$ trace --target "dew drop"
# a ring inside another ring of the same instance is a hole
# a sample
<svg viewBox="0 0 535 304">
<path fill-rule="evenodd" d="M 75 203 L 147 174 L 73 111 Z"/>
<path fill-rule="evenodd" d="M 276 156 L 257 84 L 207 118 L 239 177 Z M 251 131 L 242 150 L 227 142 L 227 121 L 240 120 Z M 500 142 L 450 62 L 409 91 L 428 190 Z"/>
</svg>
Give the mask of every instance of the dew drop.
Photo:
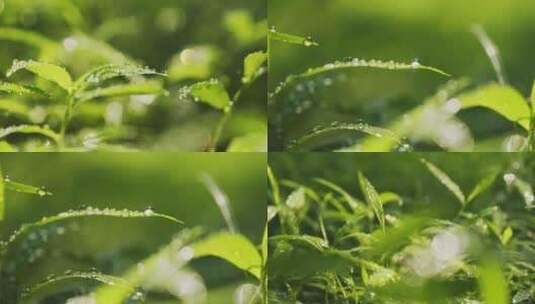
<svg viewBox="0 0 535 304">
<path fill-rule="evenodd" d="M 418 59 L 414 59 L 411 64 L 411 66 L 413 69 L 417 69 L 421 67 L 421 65 Z"/>
<path fill-rule="evenodd" d="M 154 214 L 154 209 L 150 206 L 148 206 L 144 211 L 144 215 L 149 216 L 155 215 Z"/>
</svg>

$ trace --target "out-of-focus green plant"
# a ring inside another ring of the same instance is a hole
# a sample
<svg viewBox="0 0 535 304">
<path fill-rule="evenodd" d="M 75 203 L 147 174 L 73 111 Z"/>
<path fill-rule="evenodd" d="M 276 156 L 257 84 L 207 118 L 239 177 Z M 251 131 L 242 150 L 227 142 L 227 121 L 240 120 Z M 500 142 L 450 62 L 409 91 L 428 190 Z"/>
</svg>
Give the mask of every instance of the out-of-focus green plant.
<svg viewBox="0 0 535 304">
<path fill-rule="evenodd" d="M 431 160 L 410 156 L 369 154 L 363 160 L 346 154 L 336 159 L 318 155 L 304 156 L 280 155 L 269 159 L 272 167 L 268 172 L 270 182 L 268 215 L 269 225 L 269 301 L 275 303 L 501 303 L 529 303 L 535 299 L 535 291 L 531 283 L 535 277 L 533 254 L 535 249 L 532 239 L 533 223 L 533 158 L 527 155 L 509 158 L 496 154 L 473 164 L 475 172 L 456 171 L 456 179 L 449 175 L 449 164 L 458 169 L 463 158 L 459 155 L 434 155 Z M 363 172 L 346 172 L 356 168 Z M 462 176 L 462 183 L 456 180 Z"/>
<path fill-rule="evenodd" d="M 157 3 L 135 3 L 131 1 L 103 1 L 96 3 L 81 0 L 25 1 L 14 0 L 7 3 L 0 17 L 0 38 L 6 47 L 0 54 L 0 67 L 8 68 L 8 64 L 13 63 L 6 76 L 10 78 L 14 72 L 24 68 L 39 77 L 33 81 L 28 74 L 17 73 L 15 81 L 0 80 L 0 110 L 7 114 L 0 122 L 3 151 L 20 151 L 158 150 L 263 151 L 267 149 L 267 131 L 265 115 L 265 71 L 260 50 L 265 48 L 263 38 L 266 34 L 265 7 L 245 2 L 222 9 L 217 7 L 203 8 L 200 13 L 210 17 L 198 19 L 213 20 L 212 24 L 201 24 L 193 15 L 198 16 L 199 4 L 192 1 L 179 3 L 162 0 Z M 186 98 L 185 91 L 192 86 L 200 97 Z M 220 29 L 215 35 L 209 34 L 214 26 Z M 228 97 L 227 90 L 236 92 L 232 98 Z M 210 107 L 194 102 L 197 98 Z M 154 69 L 144 68 L 148 62 Z M 217 82 L 217 86 L 202 85 Z M 162 77 L 145 78 L 157 74 Z"/>
</svg>

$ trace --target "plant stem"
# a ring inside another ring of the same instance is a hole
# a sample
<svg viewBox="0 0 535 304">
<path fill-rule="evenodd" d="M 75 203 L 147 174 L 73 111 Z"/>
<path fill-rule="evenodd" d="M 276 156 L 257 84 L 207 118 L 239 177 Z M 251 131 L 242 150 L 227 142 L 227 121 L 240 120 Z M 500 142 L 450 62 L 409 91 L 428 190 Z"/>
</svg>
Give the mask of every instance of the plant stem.
<svg viewBox="0 0 535 304">
<path fill-rule="evenodd" d="M 60 146 L 62 149 L 65 145 L 65 137 L 68 126 L 72 116 L 73 106 L 73 100 L 72 95 L 68 97 L 67 107 L 65 111 L 61 126 L 60 137 Z"/>
<path fill-rule="evenodd" d="M 232 113 L 236 104 L 239 100 L 243 90 L 247 87 L 248 83 L 240 88 L 233 97 L 231 106 L 228 109 L 218 123 L 211 137 L 208 147 L 208 152 L 216 152 L 217 146 L 221 136 L 226 126 L 232 115 Z"/>
</svg>

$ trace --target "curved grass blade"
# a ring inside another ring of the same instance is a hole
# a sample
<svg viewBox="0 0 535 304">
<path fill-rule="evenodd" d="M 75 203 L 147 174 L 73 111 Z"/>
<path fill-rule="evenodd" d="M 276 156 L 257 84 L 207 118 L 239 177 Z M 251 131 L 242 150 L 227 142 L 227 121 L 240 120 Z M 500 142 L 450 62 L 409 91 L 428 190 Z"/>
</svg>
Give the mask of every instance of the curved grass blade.
<svg viewBox="0 0 535 304">
<path fill-rule="evenodd" d="M 34 61 L 33 60 L 25 61 L 15 60 L 10 68 L 6 74 L 9 78 L 15 73 L 20 70 L 24 69 L 29 71 L 33 73 L 42 78 L 52 82 L 58 85 L 66 91 L 70 92 L 72 85 L 72 79 L 69 73 L 62 67 L 53 64 Z"/>
<path fill-rule="evenodd" d="M 500 172 L 499 170 L 495 170 L 495 172 L 493 172 L 482 179 L 481 179 L 468 196 L 466 200 L 467 203 L 471 202 L 481 194 L 491 187 L 494 183 Z"/>
<path fill-rule="evenodd" d="M 423 65 L 416 61 L 412 63 L 401 63 L 393 61 L 369 60 L 355 58 L 347 61 L 338 61 L 326 64 L 324 66 L 312 68 L 301 74 L 293 75 L 288 76 L 284 81 L 275 88 L 274 92 L 270 94 L 270 100 L 272 100 L 288 87 L 298 82 L 326 73 L 339 70 L 352 69 L 369 68 L 387 70 L 427 70 L 450 78 L 451 75 L 439 69 L 432 67 Z"/>
<path fill-rule="evenodd" d="M 382 230 L 385 231 L 385 219 L 383 207 L 380 197 L 374 186 L 371 183 L 362 173 L 363 172 L 358 172 L 358 177 L 361 190 L 369 206 L 373 211 L 377 219 L 380 224 Z"/>
<path fill-rule="evenodd" d="M 290 144 L 288 147 L 289 150 L 296 150 L 307 143 L 328 133 L 336 132 L 341 131 L 355 131 L 360 132 L 377 137 L 386 138 L 394 142 L 398 146 L 403 144 L 403 139 L 398 136 L 393 132 L 389 130 L 376 127 L 363 123 L 334 123 L 329 126 L 325 127 L 319 127 L 315 128 L 312 132 L 300 138 L 296 141 Z"/>
<path fill-rule="evenodd" d="M 303 37 L 296 35 L 281 32 L 277 31 L 274 27 L 271 27 L 268 33 L 268 39 L 274 40 L 286 43 L 300 45 L 307 47 L 316 46 L 320 45 L 312 39 L 311 37 Z"/>
<path fill-rule="evenodd" d="M 12 180 L 4 180 L 4 185 L 6 190 L 9 190 L 21 193 L 32 194 L 40 196 L 50 196 L 53 194 L 42 187 L 37 187 L 21 183 L 10 181 Z"/>
<path fill-rule="evenodd" d="M 56 133 L 50 129 L 46 127 L 42 127 L 33 125 L 20 125 L 18 126 L 14 126 L 2 129 L 0 129 L 0 140 L 10 135 L 19 133 L 26 134 L 36 134 L 44 136 L 52 140 L 56 143 L 60 143 L 60 135 Z"/>
<path fill-rule="evenodd" d="M 481 25 L 474 25 L 471 30 L 474 35 L 476 36 L 483 47 L 486 53 L 489 58 L 496 73 L 498 80 L 501 85 L 505 85 L 507 83 L 502 63 L 501 62 L 499 49 L 498 48 Z"/>
<path fill-rule="evenodd" d="M 127 77 L 155 75 L 162 76 L 166 76 L 166 74 L 161 73 L 157 72 L 153 69 L 147 67 L 143 67 L 130 64 L 108 64 L 96 68 L 88 72 L 82 76 L 75 82 L 74 87 L 74 91 L 78 92 L 87 88 L 87 87 L 97 85 L 111 79 L 119 77 Z"/>
<path fill-rule="evenodd" d="M 445 186 L 458 200 L 463 206 L 466 204 L 466 200 L 465 196 L 460 188 L 449 176 L 436 166 L 425 159 L 420 160 L 433 175 L 433 176 L 437 178 L 439 182 Z"/>
<path fill-rule="evenodd" d="M 201 180 L 205 186 L 212 196 L 222 215 L 231 233 L 237 233 L 238 231 L 235 222 L 233 218 L 229 200 L 227 195 L 217 184 L 212 177 L 206 174 L 201 175 Z"/>
<path fill-rule="evenodd" d="M 34 32 L 22 30 L 21 29 L 5 27 L 0 27 L 0 40 L 7 40 L 22 43 L 41 49 L 51 49 L 59 47 L 57 43 L 41 35 Z"/>
<path fill-rule="evenodd" d="M 267 54 L 263 51 L 260 51 L 249 54 L 245 59 L 244 62 L 244 72 L 242 80 L 242 83 L 247 84 L 253 81 L 262 73 L 262 68 L 261 70 L 262 65 L 266 62 L 267 58 Z"/>
<path fill-rule="evenodd" d="M 138 95 L 158 95 L 166 92 L 159 83 L 152 83 L 149 82 L 145 83 L 140 83 L 121 85 L 114 86 L 103 88 L 98 88 L 94 90 L 81 92 L 75 95 L 77 102 L 82 102 L 95 99 L 102 98 L 106 98 L 123 96 Z"/>
<path fill-rule="evenodd" d="M 171 216 L 155 212 L 151 209 L 147 209 L 143 211 L 137 211 L 125 209 L 121 210 L 108 208 L 104 209 L 100 209 L 91 207 L 79 210 L 69 210 L 50 217 L 44 217 L 37 222 L 24 224 L 18 229 L 12 233 L 8 240 L 1 245 L 0 248 L 4 249 L 18 239 L 22 235 L 26 234 L 28 231 L 50 224 L 71 219 L 91 217 L 100 217 L 123 218 L 127 219 L 130 218 L 160 218 L 168 220 L 175 223 L 182 224 L 183 222 Z"/>
<path fill-rule="evenodd" d="M 226 152 L 267 152 L 267 134 L 264 132 L 255 132 L 251 133 L 238 137 L 234 138 L 229 145 Z"/>
<path fill-rule="evenodd" d="M 530 129 L 530 109 L 524 97 L 513 88 L 508 86 L 504 86 L 496 84 L 486 85 L 473 91 L 460 95 L 458 98 L 461 104 L 461 109 L 467 109 L 477 107 L 482 107 L 487 108 L 493 111 L 509 120 L 522 126 L 526 131 Z"/>
<path fill-rule="evenodd" d="M 77 280 L 81 279 L 94 281 L 111 286 L 115 286 L 118 288 L 122 288 L 126 289 L 128 293 L 132 293 L 136 291 L 126 284 L 126 281 L 122 278 L 104 274 L 99 272 L 94 271 L 88 272 L 72 271 L 68 271 L 63 274 L 50 276 L 45 280 L 25 289 L 22 295 L 22 298 L 29 298 L 38 291 L 60 282 L 73 280 Z"/>
<path fill-rule="evenodd" d="M 245 237 L 241 235 L 225 232 L 221 232 L 208 237 L 207 238 L 196 242 L 191 245 L 195 258 L 210 256 L 217 257 L 225 260 L 240 269 L 250 273 L 259 280 L 261 280 L 262 265 L 263 265 L 262 258 L 255 245 L 254 245 Z"/>
</svg>

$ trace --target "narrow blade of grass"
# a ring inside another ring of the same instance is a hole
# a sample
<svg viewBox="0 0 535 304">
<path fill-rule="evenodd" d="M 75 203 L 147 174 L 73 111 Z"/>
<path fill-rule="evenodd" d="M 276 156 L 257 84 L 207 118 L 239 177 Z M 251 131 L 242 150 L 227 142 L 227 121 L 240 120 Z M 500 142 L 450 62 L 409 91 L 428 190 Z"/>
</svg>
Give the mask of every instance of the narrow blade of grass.
<svg viewBox="0 0 535 304">
<path fill-rule="evenodd" d="M 48 276 L 47 279 L 34 285 L 30 287 L 25 289 L 24 293 L 22 294 L 22 298 L 30 298 L 34 294 L 39 291 L 52 286 L 56 284 L 61 283 L 66 281 L 79 280 L 87 280 L 94 281 L 111 286 L 117 286 L 117 288 L 122 288 L 126 289 L 131 294 L 134 290 L 127 285 L 125 280 L 119 277 L 108 275 L 95 271 L 88 272 L 72 271 L 68 271 L 64 274 Z"/>
<path fill-rule="evenodd" d="M 501 62 L 499 49 L 495 44 L 481 25 L 474 25 L 471 30 L 483 47 L 486 53 L 489 58 L 496 73 L 498 80 L 501 85 L 505 85 L 507 83 L 503 66 Z"/>
<path fill-rule="evenodd" d="M 495 170 L 495 171 L 491 173 L 482 179 L 481 179 L 468 196 L 467 200 L 465 201 L 468 203 L 472 201 L 488 189 L 493 185 L 500 172 L 499 170 Z"/>
<path fill-rule="evenodd" d="M 358 172 L 359 185 L 364 196 L 369 206 L 373 211 L 379 223 L 382 230 L 385 231 L 385 218 L 384 213 L 383 206 L 378 193 L 375 188 L 371 183 L 362 173 L 363 172 Z"/>
<path fill-rule="evenodd" d="M 193 250 L 195 258 L 210 256 L 217 257 L 225 260 L 240 269 L 250 273 L 260 281 L 263 262 L 262 264 L 262 258 L 256 248 L 248 239 L 241 235 L 225 232 L 221 232 L 208 237 L 192 244 L 191 247 Z"/>
<path fill-rule="evenodd" d="M 437 180 L 442 184 L 457 198 L 460 203 L 464 206 L 466 202 L 466 198 L 461 189 L 448 175 L 439 168 L 430 162 L 422 158 L 421 161 Z"/>
<path fill-rule="evenodd" d="M 268 39 L 269 39 L 286 43 L 291 44 L 301 45 L 307 47 L 316 46 L 320 45 L 318 43 L 314 41 L 311 37 L 304 37 L 296 35 L 280 32 L 278 31 L 273 27 L 269 30 L 268 35 Z"/>
<path fill-rule="evenodd" d="M 121 210 L 108 208 L 104 209 L 100 209 L 91 207 L 88 207 L 80 210 L 69 210 L 50 217 L 44 217 L 40 220 L 36 222 L 23 224 L 22 226 L 11 234 L 7 241 L 2 244 L 0 248 L 5 249 L 14 242 L 21 236 L 32 230 L 46 225 L 71 219 L 91 217 L 102 217 L 121 218 L 125 219 L 132 218 L 160 218 L 168 220 L 175 223 L 181 224 L 183 222 L 171 216 L 155 212 L 150 208 L 143 211 L 137 211 L 125 209 Z"/>
<path fill-rule="evenodd" d="M 412 63 L 402 63 L 393 61 L 369 60 L 354 58 L 354 59 L 343 61 L 338 61 L 326 64 L 320 67 L 310 68 L 305 72 L 300 74 L 288 76 L 281 84 L 276 87 L 273 93 L 269 94 L 270 102 L 274 102 L 275 97 L 278 95 L 288 87 L 294 84 L 316 76 L 334 71 L 350 69 L 360 69 L 367 68 L 396 71 L 405 70 L 427 70 L 439 74 L 443 76 L 450 77 L 451 75 L 439 69 L 432 67 L 423 65 L 416 61 Z"/>
</svg>

